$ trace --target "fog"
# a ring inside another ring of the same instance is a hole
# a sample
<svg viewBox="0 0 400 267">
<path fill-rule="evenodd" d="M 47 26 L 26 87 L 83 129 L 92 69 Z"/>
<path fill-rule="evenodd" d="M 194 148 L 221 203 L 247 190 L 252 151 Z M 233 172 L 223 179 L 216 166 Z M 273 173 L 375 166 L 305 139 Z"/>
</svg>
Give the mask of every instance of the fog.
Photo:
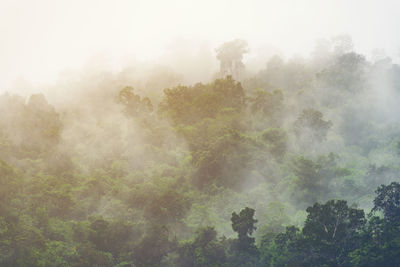
<svg viewBox="0 0 400 267">
<path fill-rule="evenodd" d="M 190 44 L 190 51 L 194 51 L 192 44 L 208 49 L 208 53 L 215 53 L 213 49 L 225 41 L 238 38 L 247 40 L 251 51 L 245 59 L 254 64 L 261 55 L 265 57 L 278 50 L 288 57 L 295 55 L 309 56 L 316 40 L 342 34 L 348 34 L 352 36 L 356 50 L 370 57 L 374 49 L 381 49 L 397 63 L 400 41 L 397 32 L 399 26 L 400 4 L 396 1 L 351 1 L 286 0 L 280 1 L 185 1 L 181 0 L 165 1 L 68 1 L 53 1 L 49 0 L 29 1 L 1 0 L 0 5 L 0 91 L 22 92 L 28 88 L 32 90 L 55 81 L 61 73 L 70 70 L 80 70 L 92 59 L 102 57 L 109 68 L 119 70 L 136 60 L 156 62 L 166 58 L 173 50 L 177 51 L 176 43 Z M 181 60 L 175 59 L 169 62 L 172 65 Z"/>
<path fill-rule="evenodd" d="M 75 1 L 0 1 L 0 240 L 0 266 L 98 266 L 298 266 L 299 258 L 304 261 L 301 266 L 350 266 L 359 260 L 368 261 L 369 240 L 381 245 L 381 251 L 390 247 L 375 238 L 375 233 L 389 231 L 384 237 L 400 238 L 398 221 L 400 217 L 400 74 L 399 53 L 400 39 L 396 31 L 399 25 L 400 5 L 395 1 L 288 1 Z M 388 219 L 381 201 L 386 193 L 384 184 L 397 199 L 390 208 L 398 217 Z M 398 264 L 378 264 L 370 266 L 397 266 Z"/>
</svg>

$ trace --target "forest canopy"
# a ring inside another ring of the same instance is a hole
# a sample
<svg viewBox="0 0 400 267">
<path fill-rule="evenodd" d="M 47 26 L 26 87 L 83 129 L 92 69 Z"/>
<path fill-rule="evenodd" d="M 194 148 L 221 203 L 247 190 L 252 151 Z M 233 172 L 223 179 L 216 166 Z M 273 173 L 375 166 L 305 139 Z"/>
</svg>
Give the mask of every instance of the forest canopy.
<svg viewBox="0 0 400 267">
<path fill-rule="evenodd" d="M 270 57 L 258 72 L 247 70 L 243 60 L 244 55 L 251 52 L 246 41 L 237 39 L 222 44 L 214 51 L 221 68 L 206 81 L 191 83 L 183 82 L 185 74 L 159 66 L 142 75 L 137 75 L 137 69 L 126 69 L 119 73 L 100 72 L 79 74 L 76 78 L 56 86 L 63 97 L 54 98 L 44 92 L 25 97 L 9 93 L 0 94 L 0 266 L 335 266 L 400 266 L 400 120 L 398 104 L 400 100 L 400 66 L 387 57 L 371 60 L 354 50 L 351 39 L 343 37 L 331 39 L 325 47 L 317 46 L 310 58 L 286 58 L 276 55 Z"/>
</svg>

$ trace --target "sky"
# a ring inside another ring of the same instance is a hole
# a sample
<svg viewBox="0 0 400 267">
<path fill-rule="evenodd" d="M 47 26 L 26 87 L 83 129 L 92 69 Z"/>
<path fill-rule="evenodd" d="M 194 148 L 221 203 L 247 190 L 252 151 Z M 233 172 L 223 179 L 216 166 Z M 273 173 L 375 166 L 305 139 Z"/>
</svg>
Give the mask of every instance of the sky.
<svg viewBox="0 0 400 267">
<path fill-rule="evenodd" d="M 106 0 L 0 0 L 0 91 L 17 91 L 18 87 L 29 86 L 39 87 L 56 81 L 60 74 L 67 70 L 80 70 L 93 59 L 102 58 L 117 70 L 131 60 L 145 60 L 156 61 L 165 54 L 180 40 L 192 44 L 205 44 L 213 48 L 226 41 L 238 38 L 247 40 L 254 57 L 260 47 L 267 46 L 276 47 L 286 55 L 309 55 L 317 39 L 330 37 L 341 34 L 348 34 L 352 36 L 355 48 L 358 52 L 368 55 L 375 49 L 383 50 L 396 61 L 399 61 L 400 36 L 398 32 L 400 24 L 400 1 L 392 0 L 245 0 L 170 0 L 166 1 Z"/>
</svg>

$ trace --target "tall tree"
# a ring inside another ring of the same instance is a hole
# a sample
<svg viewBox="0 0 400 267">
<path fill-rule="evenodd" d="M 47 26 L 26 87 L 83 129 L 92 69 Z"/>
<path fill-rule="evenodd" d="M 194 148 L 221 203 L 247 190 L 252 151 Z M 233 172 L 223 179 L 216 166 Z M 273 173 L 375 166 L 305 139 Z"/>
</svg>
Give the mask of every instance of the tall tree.
<svg viewBox="0 0 400 267">
<path fill-rule="evenodd" d="M 220 74 L 223 78 L 229 75 L 233 77 L 234 79 L 238 80 L 242 78 L 244 73 L 244 65 L 242 61 L 243 57 L 243 54 L 248 53 L 247 42 L 243 40 L 237 39 L 232 41 L 224 43 L 220 47 L 216 49 L 217 55 L 217 59 L 220 60 Z"/>
<path fill-rule="evenodd" d="M 233 256 L 230 261 L 231 261 L 232 266 L 251 266 L 256 266 L 258 263 L 258 259 L 259 253 L 257 248 L 255 245 L 255 239 L 251 236 L 256 229 L 257 229 L 255 225 L 258 221 L 254 218 L 255 210 L 251 208 L 247 207 L 241 210 L 239 214 L 233 212 L 231 217 L 232 227 L 233 230 L 238 233 L 238 239 L 233 241 L 231 250 L 233 251 Z"/>
</svg>

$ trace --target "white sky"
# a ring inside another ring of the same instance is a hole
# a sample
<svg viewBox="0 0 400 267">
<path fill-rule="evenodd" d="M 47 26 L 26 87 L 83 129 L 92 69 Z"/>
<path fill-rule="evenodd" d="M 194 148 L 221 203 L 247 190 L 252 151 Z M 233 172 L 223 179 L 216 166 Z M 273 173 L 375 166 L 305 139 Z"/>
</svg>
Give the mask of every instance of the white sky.
<svg viewBox="0 0 400 267">
<path fill-rule="evenodd" d="M 241 38 L 247 40 L 252 48 L 265 44 L 276 46 L 286 54 L 302 54 L 306 56 L 312 49 L 316 39 L 345 33 L 351 35 L 357 51 L 368 55 L 375 48 L 384 49 L 387 54 L 397 59 L 400 45 L 400 1 L 392 0 L 255 0 L 240 1 L 236 0 L 158 0 L 78 0 L 0 0 L 0 91 L 11 90 L 23 79 L 36 86 L 54 81 L 59 73 L 66 69 L 79 69 L 90 59 L 100 54 L 105 55 L 117 66 L 129 58 L 148 59 L 156 59 L 165 53 L 172 40 L 179 38 L 198 41 L 208 41 L 212 48 L 230 39 Z"/>
</svg>

